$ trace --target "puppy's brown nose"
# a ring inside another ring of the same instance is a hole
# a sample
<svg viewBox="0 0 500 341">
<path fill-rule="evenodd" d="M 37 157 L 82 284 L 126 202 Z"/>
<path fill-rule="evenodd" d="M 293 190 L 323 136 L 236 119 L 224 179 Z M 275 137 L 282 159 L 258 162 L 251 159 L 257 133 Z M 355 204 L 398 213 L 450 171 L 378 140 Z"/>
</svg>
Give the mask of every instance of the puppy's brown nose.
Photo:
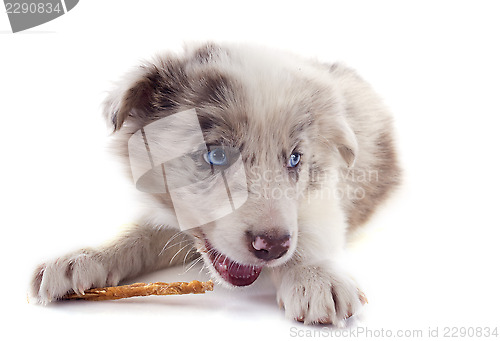
<svg viewBox="0 0 500 341">
<path fill-rule="evenodd" d="M 292 241 L 289 234 L 277 237 L 265 235 L 258 235 L 252 238 L 251 241 L 250 249 L 254 254 L 258 258 L 267 261 L 277 259 L 283 256 L 288 250 Z"/>
</svg>

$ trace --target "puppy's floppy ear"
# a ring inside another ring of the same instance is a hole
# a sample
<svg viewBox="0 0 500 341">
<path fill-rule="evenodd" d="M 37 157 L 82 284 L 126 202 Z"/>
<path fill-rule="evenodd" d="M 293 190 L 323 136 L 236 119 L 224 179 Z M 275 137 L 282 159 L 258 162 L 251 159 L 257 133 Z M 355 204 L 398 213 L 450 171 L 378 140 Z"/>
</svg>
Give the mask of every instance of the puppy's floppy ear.
<svg viewBox="0 0 500 341">
<path fill-rule="evenodd" d="M 340 117 L 337 121 L 338 125 L 336 129 L 337 131 L 335 141 L 339 152 L 342 157 L 346 163 L 348 167 L 352 167 L 354 165 L 357 153 L 358 153 L 358 144 L 357 139 L 354 132 L 348 123 L 345 117 Z"/>
<path fill-rule="evenodd" d="M 139 67 L 126 74 L 115 90 L 110 93 L 104 104 L 104 116 L 114 132 L 118 131 L 129 117 L 144 119 L 159 111 L 176 107 L 182 99 L 180 94 L 191 88 L 186 69 L 188 65 L 192 73 L 198 66 L 221 61 L 228 57 L 228 52 L 217 45 L 209 43 L 209 44 L 199 46 L 193 50 L 186 48 L 188 59 L 171 54 L 159 54 L 149 62 L 145 62 Z"/>
<path fill-rule="evenodd" d="M 150 97 L 153 92 L 153 81 L 151 78 L 151 67 L 144 65 L 126 74 L 115 90 L 110 93 L 104 103 L 104 115 L 108 124 L 111 126 L 114 132 L 119 130 L 129 115 L 134 114 L 140 116 L 146 114 L 150 109 Z"/>
<path fill-rule="evenodd" d="M 339 98 L 336 104 L 336 113 L 333 131 L 334 140 L 337 148 L 340 154 L 346 163 L 348 167 L 352 167 L 354 165 L 358 151 L 358 142 L 356 136 L 347 119 L 345 98 Z M 332 64 L 329 69 L 330 74 L 337 80 L 341 80 L 345 77 L 358 77 L 355 71 L 341 63 Z M 337 94 L 337 96 L 344 96 L 341 94 Z"/>
<path fill-rule="evenodd" d="M 326 139 L 328 147 L 331 149 L 335 148 L 348 167 L 352 167 L 354 165 L 358 151 L 358 142 L 355 134 L 348 122 L 345 116 L 345 111 L 339 107 L 335 107 L 333 111 L 328 111 L 321 115 L 320 114 L 316 120 L 319 128 L 319 133 L 322 138 Z"/>
</svg>

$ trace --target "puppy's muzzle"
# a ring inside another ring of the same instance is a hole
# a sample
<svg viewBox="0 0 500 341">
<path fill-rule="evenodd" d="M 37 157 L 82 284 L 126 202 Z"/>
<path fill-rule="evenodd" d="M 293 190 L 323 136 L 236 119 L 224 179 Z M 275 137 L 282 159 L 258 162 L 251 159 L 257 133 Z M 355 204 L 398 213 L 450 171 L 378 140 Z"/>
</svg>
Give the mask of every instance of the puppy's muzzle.
<svg viewBox="0 0 500 341">
<path fill-rule="evenodd" d="M 288 251 L 290 247 L 291 243 L 291 237 L 289 234 L 277 236 L 263 234 L 255 236 L 252 234 L 247 234 L 249 245 L 250 250 L 256 257 L 265 261 L 269 261 L 274 260 L 280 258 L 285 255 Z"/>
</svg>

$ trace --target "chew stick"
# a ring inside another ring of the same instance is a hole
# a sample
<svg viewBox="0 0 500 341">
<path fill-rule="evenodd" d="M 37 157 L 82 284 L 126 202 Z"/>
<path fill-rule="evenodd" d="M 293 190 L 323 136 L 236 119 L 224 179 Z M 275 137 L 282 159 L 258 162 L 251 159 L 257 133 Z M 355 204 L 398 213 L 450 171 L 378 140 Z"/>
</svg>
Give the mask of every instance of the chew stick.
<svg viewBox="0 0 500 341">
<path fill-rule="evenodd" d="M 195 280 L 190 282 L 178 282 L 166 283 L 160 282 L 145 284 L 147 283 L 135 283 L 130 285 L 126 285 L 113 287 L 95 288 L 86 290 L 84 295 L 74 293 L 63 296 L 62 299 L 67 300 L 75 299 L 80 300 L 89 300 L 94 301 L 109 300 L 113 300 L 138 296 L 161 295 L 201 294 L 207 291 L 213 291 L 213 281 L 201 282 Z"/>
</svg>

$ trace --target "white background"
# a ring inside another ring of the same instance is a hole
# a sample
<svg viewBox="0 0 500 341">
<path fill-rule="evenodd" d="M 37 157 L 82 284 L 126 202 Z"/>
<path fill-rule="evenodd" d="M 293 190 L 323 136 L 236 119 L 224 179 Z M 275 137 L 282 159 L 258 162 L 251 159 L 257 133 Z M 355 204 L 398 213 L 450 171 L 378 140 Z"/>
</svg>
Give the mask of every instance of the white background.
<svg viewBox="0 0 500 341">
<path fill-rule="evenodd" d="M 500 226 L 498 217 L 500 92 L 499 7 L 496 1 L 314 1 L 304 2 L 132 1 L 83 1 L 61 18 L 22 33 L 11 34 L 6 13 L 0 13 L 0 33 L 1 213 L 1 280 L 2 334 L 52 339 L 125 339 L 134 338 L 154 339 L 213 337 L 232 339 L 290 338 L 297 332 L 318 331 L 287 320 L 275 304 L 273 288 L 263 277 L 252 287 L 231 292 L 219 287 L 206 296 L 152 297 L 113 302 L 65 303 L 42 307 L 26 303 L 26 290 L 34 265 L 82 246 L 95 246 L 117 234 L 121 224 L 129 222 L 135 207 L 119 167 L 106 150 L 108 135 L 101 113 L 101 102 L 115 79 L 142 59 L 167 49 L 180 50 L 184 41 L 220 41 L 251 42 L 278 47 L 326 61 L 344 61 L 357 69 L 382 95 L 394 114 L 402 162 L 405 170 L 405 184 L 400 193 L 371 221 L 365 235 L 350 249 L 351 266 L 370 301 L 356 325 L 375 330 L 422 329 L 425 337 L 430 327 L 442 333 L 446 327 L 500 327 L 498 271 Z M 207 276 L 198 267 L 184 274 L 182 267 L 138 278 L 144 281 L 169 281 L 203 279 Z"/>
</svg>

